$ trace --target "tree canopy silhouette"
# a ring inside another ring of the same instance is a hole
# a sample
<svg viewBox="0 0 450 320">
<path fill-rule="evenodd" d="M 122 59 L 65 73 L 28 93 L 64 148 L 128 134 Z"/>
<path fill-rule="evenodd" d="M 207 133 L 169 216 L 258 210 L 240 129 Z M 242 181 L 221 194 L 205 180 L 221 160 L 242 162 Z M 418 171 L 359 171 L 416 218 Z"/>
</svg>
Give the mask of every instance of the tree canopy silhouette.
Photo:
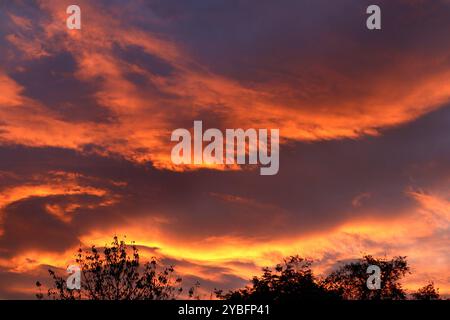
<svg viewBox="0 0 450 320">
<path fill-rule="evenodd" d="M 400 280 L 410 271 L 406 258 L 401 256 L 395 257 L 391 260 L 375 258 L 368 254 L 358 261 L 348 263 L 342 266 L 337 270 L 331 273 L 324 281 L 326 288 L 331 291 L 338 292 L 344 299 L 355 300 L 399 300 L 406 299 L 406 293 L 402 287 Z M 369 265 L 377 265 L 381 270 L 381 286 L 380 290 L 372 290 L 368 288 L 367 283 L 368 276 L 367 271 Z"/>
<path fill-rule="evenodd" d="M 97 300 L 160 300 L 175 299 L 182 291 L 181 283 L 182 279 L 174 276 L 174 266 L 164 267 L 158 266 L 158 262 L 155 257 L 143 264 L 141 263 L 137 247 L 133 245 L 129 247 L 115 236 L 110 246 L 105 246 L 102 251 L 93 246 L 88 250 L 84 251 L 80 248 L 77 254 L 76 262 L 80 268 L 81 274 L 81 289 L 68 289 L 66 282 L 67 275 L 61 276 L 57 275 L 55 271 L 49 270 L 54 286 L 48 289 L 47 296 L 52 299 L 63 300 L 88 299 Z M 44 295 L 41 291 L 41 284 L 38 280 L 36 284 L 39 288 L 38 299 L 43 299 Z"/>
<path fill-rule="evenodd" d="M 435 283 L 431 282 L 430 283 L 419 289 L 414 293 L 412 295 L 414 299 L 419 300 L 440 300 L 439 289 L 434 288 L 434 284 Z"/>
<path fill-rule="evenodd" d="M 254 276 L 250 285 L 242 289 L 225 293 L 221 290 L 215 290 L 217 298 L 238 301 L 266 300 L 271 301 L 308 300 L 321 300 L 338 299 L 339 297 L 336 293 L 326 290 L 318 279 L 315 278 L 311 269 L 311 265 L 312 261 L 295 256 L 291 256 L 283 261 L 283 263 L 278 265 L 273 269 L 267 267 L 263 269 L 263 273 L 260 277 Z"/>
<path fill-rule="evenodd" d="M 242 289 L 229 291 L 225 293 L 221 290 L 215 290 L 216 298 L 234 301 L 248 302 L 265 300 L 269 301 L 316 300 L 407 300 L 407 295 L 400 282 L 404 276 L 411 272 L 405 256 L 395 257 L 389 260 L 384 258 L 375 258 L 369 254 L 356 261 L 349 262 L 341 266 L 323 279 L 315 277 L 311 269 L 312 261 L 298 256 L 292 256 L 286 259 L 274 268 L 263 268 L 263 275 L 253 277 L 250 285 Z M 412 299 L 423 300 L 439 299 L 439 294 L 432 282 L 411 295 Z M 380 275 L 381 285 L 380 289 L 374 290 L 367 287 L 367 281 L 370 275 L 366 272 L 371 264 L 379 267 L 381 271 Z"/>
<path fill-rule="evenodd" d="M 278 302 L 305 300 L 406 300 L 406 293 L 399 281 L 410 271 L 406 257 L 398 256 L 390 260 L 377 258 L 367 255 L 357 261 L 344 264 L 324 278 L 316 277 L 311 268 L 312 260 L 302 258 L 297 255 L 286 258 L 273 268 L 264 267 L 262 275 L 253 277 L 250 284 L 244 288 L 230 291 L 214 290 L 217 298 L 238 302 L 267 301 Z M 39 280 L 36 284 L 39 288 L 38 299 L 75 300 L 79 299 L 102 300 L 161 300 L 176 299 L 182 292 L 182 279 L 176 276 L 173 266 L 159 266 L 156 257 L 145 263 L 141 263 L 138 250 L 135 245 L 127 246 L 124 241 L 114 237 L 111 245 L 98 249 L 94 246 L 84 251 L 80 248 L 75 259 L 81 273 L 81 289 L 71 289 L 67 288 L 67 275 L 59 276 L 54 270 L 49 270 L 52 283 L 45 296 L 42 292 Z M 439 293 L 432 282 L 410 295 L 415 300 L 433 300 L 440 299 Z M 370 290 L 367 285 L 368 274 L 367 270 L 370 265 L 377 265 L 380 269 L 381 286 L 379 290 Z M 189 289 L 186 296 L 199 299 L 198 295 L 194 296 L 199 283 Z"/>
</svg>

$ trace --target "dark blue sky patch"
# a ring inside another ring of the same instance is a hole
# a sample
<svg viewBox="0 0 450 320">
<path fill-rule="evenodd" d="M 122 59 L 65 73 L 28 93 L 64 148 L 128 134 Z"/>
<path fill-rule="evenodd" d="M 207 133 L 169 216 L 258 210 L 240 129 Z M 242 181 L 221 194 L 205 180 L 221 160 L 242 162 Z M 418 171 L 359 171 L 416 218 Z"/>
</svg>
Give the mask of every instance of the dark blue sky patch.
<svg viewBox="0 0 450 320">
<path fill-rule="evenodd" d="M 55 55 L 29 61 L 23 65 L 25 71 L 12 73 L 11 77 L 24 87 L 24 95 L 36 100 L 40 102 L 52 111 L 56 113 L 63 119 L 72 122 L 85 121 L 108 122 L 111 120 L 112 114 L 105 108 L 97 104 L 94 94 L 98 89 L 99 83 L 85 82 L 78 80 L 75 76 L 77 65 L 75 60 L 71 54 L 67 52 L 62 52 Z"/>
</svg>

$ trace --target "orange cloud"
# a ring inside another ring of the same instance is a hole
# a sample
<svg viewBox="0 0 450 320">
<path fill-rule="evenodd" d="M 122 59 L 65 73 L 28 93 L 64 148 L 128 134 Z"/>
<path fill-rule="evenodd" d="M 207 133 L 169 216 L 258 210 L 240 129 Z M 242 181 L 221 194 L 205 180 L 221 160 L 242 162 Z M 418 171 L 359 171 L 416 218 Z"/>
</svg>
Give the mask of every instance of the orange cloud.
<svg viewBox="0 0 450 320">
<path fill-rule="evenodd" d="M 118 201 L 118 196 L 111 194 L 108 190 L 81 184 L 79 180 L 82 178 L 86 180 L 93 179 L 76 173 L 59 172 L 50 172 L 46 175 L 35 175 L 28 183 L 16 186 L 8 187 L 1 189 L 0 198 L 0 226 L 1 228 L 4 216 L 2 212 L 7 206 L 15 202 L 35 197 L 63 196 L 78 195 L 87 195 L 96 196 L 102 200 L 96 204 L 83 204 L 75 202 L 71 202 L 64 205 L 49 203 L 45 206 L 48 213 L 67 223 L 71 221 L 73 212 L 81 207 L 94 208 L 97 206 L 110 206 Z M 0 229 L 0 236 L 4 231 Z"/>
<path fill-rule="evenodd" d="M 440 228 L 448 228 L 449 221 L 448 214 L 450 207 L 447 201 L 440 196 L 415 193 L 410 195 L 419 200 L 417 210 L 391 219 L 387 218 L 383 220 L 368 218 L 345 223 L 333 229 L 305 236 L 264 240 L 250 237 L 224 236 L 212 237 L 188 243 L 184 241 L 165 237 L 164 227 L 170 227 L 171 221 L 157 215 L 139 220 L 128 221 L 125 225 L 109 230 L 92 230 L 80 238 L 80 244 L 95 244 L 98 248 L 110 242 L 111 234 L 125 234 L 132 235 L 136 245 L 141 246 L 141 254 L 144 259 L 156 255 L 162 258 L 173 258 L 181 263 L 176 269 L 178 273 L 185 276 L 194 275 L 204 280 L 221 282 L 225 273 L 249 279 L 260 272 L 259 267 L 276 265 L 284 256 L 298 254 L 315 260 L 313 267 L 317 274 L 324 275 L 333 267 L 337 261 L 357 258 L 364 254 L 372 254 L 378 256 L 406 255 L 412 268 L 412 275 L 407 276 L 404 282 L 407 289 L 411 292 L 431 280 L 440 288 L 440 292 L 445 295 L 450 293 L 450 284 L 447 278 L 448 257 L 444 254 L 449 244 L 445 235 L 439 233 Z M 0 265 L 9 269 L 13 272 L 31 272 L 40 266 L 46 264 L 64 268 L 72 262 L 76 247 L 61 253 L 52 253 L 28 251 L 7 260 L 0 260 Z M 431 213 L 443 223 L 436 225 L 434 221 L 423 221 L 424 216 Z M 222 268 L 222 271 L 210 272 L 209 268 Z M 157 252 L 150 250 L 145 248 L 157 248 Z M 204 292 L 205 298 L 210 292 Z"/>
<path fill-rule="evenodd" d="M 292 65 L 293 72 L 298 74 L 297 80 L 290 83 L 276 77 L 264 83 L 248 85 L 236 79 L 213 72 L 192 57 L 180 44 L 127 24 L 127 20 L 104 8 L 100 9 L 90 2 L 81 1 L 83 12 L 87 12 L 82 31 L 78 32 L 64 28 L 66 14 L 60 1 L 42 0 L 39 5 L 52 17 L 43 27 L 40 42 L 47 42 L 51 52 L 71 52 L 77 64 L 75 75 L 80 82 L 97 82 L 98 88 L 94 95 L 96 102 L 110 111 L 114 122 L 106 124 L 87 122 L 74 124 L 51 113 L 42 106 L 33 106 L 33 119 L 28 118 L 19 110 L 2 110 L 5 130 L 1 135 L 3 141 L 34 146 L 55 146 L 82 150 L 85 144 L 101 145 L 107 152 L 120 154 L 133 161 L 142 162 L 151 160 L 157 168 L 175 169 L 170 160 L 170 132 L 178 127 L 177 123 L 190 123 L 207 112 L 222 115 L 221 127 L 245 127 L 280 128 L 283 143 L 289 140 L 312 141 L 326 139 L 356 138 L 367 135 L 379 135 L 381 129 L 399 125 L 413 120 L 443 105 L 450 99 L 450 86 L 446 80 L 450 77 L 450 71 L 445 65 L 445 52 L 437 53 L 434 61 L 427 61 L 412 53 L 408 53 L 389 70 L 383 70 L 374 75 L 360 74 L 363 79 L 349 78 L 330 67 L 313 66 L 305 74 L 314 73 L 315 77 L 308 80 L 295 70 L 300 66 Z M 142 49 L 145 53 L 166 62 L 174 70 L 168 75 L 161 75 L 116 54 L 117 48 L 127 49 L 132 47 Z M 20 97 L 20 87 L 3 76 L 0 81 L 8 93 L 1 98 L 0 103 L 24 106 L 25 97 Z M 35 48 L 36 39 L 25 38 L 24 34 L 9 34 L 10 42 L 30 57 L 39 57 L 35 50 L 26 48 L 29 43 Z M 158 90 L 151 92 L 127 78 L 128 73 L 137 74 Z M 23 17 L 11 16 L 13 22 L 20 28 L 26 28 L 30 25 Z M 415 72 L 427 68 L 429 72 Z M 222 167 L 218 169 L 234 169 Z"/>
<path fill-rule="evenodd" d="M 358 258 L 365 254 L 384 256 L 406 255 L 412 267 L 413 274 L 407 277 L 405 283 L 408 290 L 414 290 L 431 280 L 435 282 L 443 294 L 450 294 L 450 284 L 447 278 L 448 258 L 445 253 L 450 244 L 440 229 L 448 230 L 450 220 L 448 215 L 450 208 L 448 201 L 439 196 L 414 193 L 410 195 L 418 200 L 419 207 L 413 212 L 409 212 L 390 218 L 373 218 L 357 219 L 340 225 L 330 230 L 324 230 L 318 233 L 288 238 L 278 237 L 270 240 L 248 236 L 222 236 L 210 237 L 187 243 L 182 239 L 169 238 L 163 229 L 170 228 L 170 221 L 142 220 L 109 230 L 98 230 L 85 235 L 81 240 L 85 243 L 94 243 L 99 246 L 108 243 L 111 233 L 133 235 L 136 244 L 146 247 L 158 247 L 160 255 L 194 262 L 198 265 L 213 266 L 227 266 L 233 274 L 249 278 L 257 272 L 258 267 L 248 267 L 244 264 L 232 265 L 232 261 L 250 262 L 259 267 L 274 265 L 286 256 L 296 254 L 316 260 L 314 267 L 318 274 L 324 274 L 340 260 Z M 195 274 L 199 270 L 183 268 L 183 272 Z M 426 220 L 430 213 L 434 217 L 434 221 Z M 231 201 L 243 201 L 235 198 Z"/>
<path fill-rule="evenodd" d="M 0 87 L 2 90 L 0 97 L 0 107 L 5 108 L 10 107 L 20 106 L 23 102 L 21 95 L 23 88 L 5 74 L 0 71 Z"/>
</svg>

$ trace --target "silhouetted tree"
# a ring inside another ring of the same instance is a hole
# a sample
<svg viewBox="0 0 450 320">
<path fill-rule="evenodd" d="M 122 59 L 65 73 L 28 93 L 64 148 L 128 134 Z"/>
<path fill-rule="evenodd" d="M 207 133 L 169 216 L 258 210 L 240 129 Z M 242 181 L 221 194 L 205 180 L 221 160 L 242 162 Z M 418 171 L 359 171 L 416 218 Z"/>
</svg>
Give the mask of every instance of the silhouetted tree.
<svg viewBox="0 0 450 320">
<path fill-rule="evenodd" d="M 358 261 L 345 264 L 337 270 L 333 272 L 325 279 L 324 284 L 327 289 L 337 293 L 345 299 L 354 300 L 367 300 L 371 299 L 386 300 L 399 300 L 406 299 L 406 294 L 399 280 L 409 272 L 409 267 L 405 257 L 394 257 L 392 260 L 380 259 L 367 255 Z M 381 271 L 381 288 L 378 290 L 372 290 L 367 287 L 367 280 L 370 275 L 366 273 L 369 265 L 375 265 L 379 267 Z"/>
<path fill-rule="evenodd" d="M 329 299 L 337 299 L 338 297 L 335 293 L 327 291 L 314 276 L 311 268 L 312 261 L 301 258 L 298 256 L 291 256 L 282 263 L 277 265 L 273 270 L 267 267 L 263 269 L 263 274 L 259 277 L 255 276 L 252 280 L 252 285 L 235 291 L 230 291 L 224 294 L 222 290 L 215 290 L 216 296 L 221 299 L 225 299 L 235 301 L 246 301 L 259 300 L 273 301 L 302 300 L 309 300 L 314 299 L 318 300 Z"/>
<path fill-rule="evenodd" d="M 157 260 L 153 258 L 141 266 L 138 250 L 136 246 L 127 247 L 124 241 L 120 241 L 115 236 L 113 242 L 102 250 L 103 254 L 94 246 L 85 252 L 79 248 L 76 261 L 81 270 L 81 289 L 68 289 L 66 283 L 67 274 L 63 277 L 57 275 L 53 270 L 48 270 L 55 286 L 48 289 L 47 296 L 52 299 L 63 300 L 85 299 L 104 300 L 156 300 L 175 299 L 182 291 L 181 285 L 182 279 L 174 276 L 174 270 L 173 266 L 162 268 L 158 266 Z M 41 282 L 36 283 L 40 291 L 37 295 L 37 299 L 43 299 L 44 295 L 41 291 Z"/>
<path fill-rule="evenodd" d="M 419 289 L 414 293 L 412 295 L 415 300 L 439 300 L 440 298 L 439 291 L 438 287 L 437 289 L 434 288 L 434 284 L 435 283 L 431 282 L 430 283 L 423 287 Z"/>
</svg>

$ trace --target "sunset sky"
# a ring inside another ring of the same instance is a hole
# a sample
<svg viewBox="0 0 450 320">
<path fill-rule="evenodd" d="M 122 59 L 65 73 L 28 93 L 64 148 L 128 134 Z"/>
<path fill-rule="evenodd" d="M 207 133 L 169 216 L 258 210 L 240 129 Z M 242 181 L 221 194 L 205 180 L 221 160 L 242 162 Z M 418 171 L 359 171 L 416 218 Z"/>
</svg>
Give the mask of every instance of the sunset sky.
<svg viewBox="0 0 450 320">
<path fill-rule="evenodd" d="M 187 286 L 198 280 L 205 298 L 216 288 L 228 289 L 241 287 L 264 266 L 274 265 L 287 255 L 295 254 L 314 259 L 313 270 L 323 276 L 339 264 L 368 254 L 384 257 L 407 255 L 412 273 L 403 281 L 409 293 L 433 280 L 442 295 L 450 295 L 450 0 L 313 0 L 147 0 L 0 0 L 0 299 L 34 298 L 36 280 L 46 280 L 48 267 L 63 270 L 72 263 L 78 246 L 105 245 L 116 234 L 136 243 L 145 257 L 158 256 L 166 263 L 173 263 Z M 275 128 L 280 130 L 280 165 L 278 175 L 260 176 L 258 166 L 214 166 L 180 167 L 171 163 L 171 132 L 178 128 L 192 129 L 194 120 L 202 120 L 204 128 Z M 376 2 L 382 8 L 382 30 L 371 31 L 366 28 L 366 7 Z M 77 3 L 82 9 L 82 30 L 67 30 L 66 6 Z"/>
</svg>

